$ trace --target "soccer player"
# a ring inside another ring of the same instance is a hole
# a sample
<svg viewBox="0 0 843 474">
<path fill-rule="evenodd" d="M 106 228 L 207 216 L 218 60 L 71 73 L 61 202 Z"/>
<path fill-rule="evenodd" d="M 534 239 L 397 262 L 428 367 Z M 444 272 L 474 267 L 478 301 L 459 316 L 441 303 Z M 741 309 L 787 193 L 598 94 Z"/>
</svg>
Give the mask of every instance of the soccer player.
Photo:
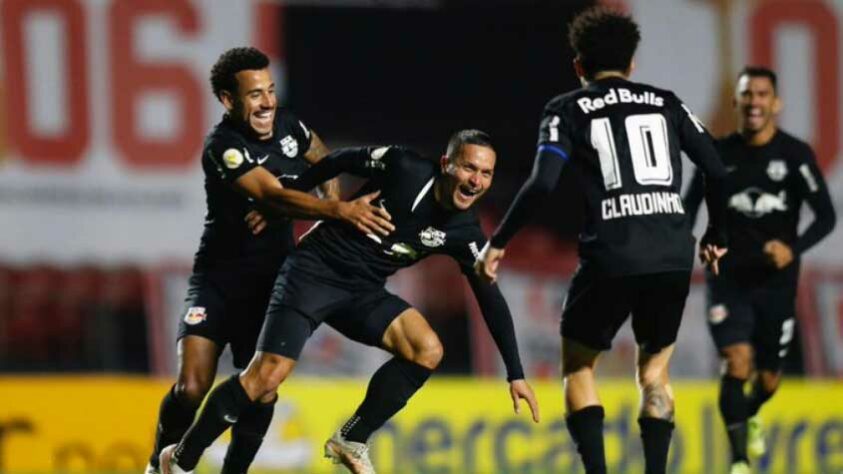
<svg viewBox="0 0 843 474">
<path fill-rule="evenodd" d="M 561 317 L 562 367 L 568 428 L 588 473 L 606 473 L 606 466 L 602 431 L 604 415 L 595 383 L 594 370 L 599 354 L 610 348 L 613 337 L 630 314 L 638 347 L 637 378 L 641 396 L 639 422 L 643 443 L 647 473 L 664 473 L 674 418 L 673 394 L 669 382 L 668 366 L 688 293 L 695 245 L 679 192 L 682 183 L 680 149 L 685 151 L 715 185 L 727 174 L 703 125 L 672 92 L 628 80 L 633 68 L 632 58 L 640 38 L 638 25 L 628 16 L 599 8 L 587 10 L 576 17 L 570 28 L 570 42 L 576 54 L 574 67 L 584 87 L 552 99 L 544 109 L 533 172 L 516 197 L 504 219 L 483 251 L 476 270 L 483 277 L 494 281 L 506 244 L 553 188 L 566 164 L 578 178 L 585 194 L 585 225 L 579 240 L 580 264 L 570 286 Z M 720 235 L 718 215 L 714 213 L 714 224 L 701 243 L 701 258 L 714 265 L 725 250 Z M 712 185 L 707 197 L 714 210 L 723 205 Z"/>
<path fill-rule="evenodd" d="M 491 185 L 496 157 L 488 136 L 480 131 L 466 130 L 454 133 L 439 164 L 422 158 L 408 149 L 398 147 L 360 148 L 337 151 L 307 171 L 296 185 L 306 188 L 345 171 L 369 178 L 358 195 L 381 190 L 379 205 L 390 213 L 395 229 L 388 237 L 359 234 L 340 222 L 324 222 L 313 228 L 283 265 L 274 291 L 256 353 L 245 372 L 222 383 L 212 391 L 198 419 L 179 444 L 164 449 L 161 459 L 164 474 L 190 472 L 196 465 L 203 451 L 231 424 L 267 396 L 274 396 L 279 385 L 290 375 L 307 339 L 323 321 L 353 340 L 385 349 L 395 355 L 373 374 L 365 397 L 352 418 L 325 443 L 325 455 L 356 473 L 373 473 L 366 442 L 370 435 L 398 412 L 425 382 L 443 357 L 443 347 L 438 337 L 418 310 L 383 288 L 387 276 L 432 254 L 446 254 L 457 260 L 470 284 L 506 366 L 510 394 L 517 414 L 520 399 L 526 399 L 536 423 L 540 419 L 535 397 L 523 374 L 509 309 L 497 286 L 481 282 L 471 267 L 485 238 L 475 213 L 470 209 Z"/>
<path fill-rule="evenodd" d="M 211 84 L 215 95 L 225 107 L 227 113 L 206 139 L 202 159 L 208 208 L 204 231 L 195 260 L 178 335 L 179 378 L 161 402 L 154 447 L 146 473 L 157 473 L 160 449 L 180 439 L 193 421 L 198 408 L 212 384 L 222 349 L 230 343 L 235 366 L 243 368 L 251 358 L 280 265 L 294 246 L 291 221 L 287 218 L 267 219 L 264 214 L 277 211 L 289 216 L 341 219 L 368 233 L 385 233 L 392 228 L 384 211 L 368 204 L 375 196 L 366 196 L 353 203 L 318 199 L 310 195 L 284 187 L 328 153 L 317 135 L 286 109 L 278 108 L 268 58 L 255 48 L 233 48 L 222 54 L 211 70 Z M 235 426 L 222 473 L 243 474 L 254 457 L 272 418 L 274 399 L 269 398 L 246 411 Z M 337 198 L 335 181 L 321 187 L 330 198 Z M 257 212 L 256 206 L 265 206 L 263 213 Z"/>
<path fill-rule="evenodd" d="M 786 356 L 795 328 L 795 306 L 800 256 L 832 231 L 836 217 L 826 185 L 809 145 L 778 128 L 776 118 L 781 109 L 781 101 L 777 93 L 776 74 L 767 68 L 747 67 L 740 73 L 735 90 L 734 103 L 738 126 L 737 132 L 715 142 L 730 176 L 727 187 L 728 202 L 726 215 L 730 251 L 721 264 L 721 275 L 717 278 L 707 275 L 709 329 L 724 363 L 724 372 L 721 379 L 719 406 L 727 431 L 732 453 L 732 473 L 749 473 L 748 453 L 755 457 L 763 455 L 766 448 L 757 413 L 763 404 L 772 397 L 780 383 L 782 359 Z M 686 203 L 689 214 L 694 217 L 702 198 L 699 172 L 687 192 Z M 798 229 L 803 201 L 813 210 L 814 220 L 800 235 Z M 757 374 L 751 393 L 746 397 L 744 387 L 754 369 Z"/>
</svg>

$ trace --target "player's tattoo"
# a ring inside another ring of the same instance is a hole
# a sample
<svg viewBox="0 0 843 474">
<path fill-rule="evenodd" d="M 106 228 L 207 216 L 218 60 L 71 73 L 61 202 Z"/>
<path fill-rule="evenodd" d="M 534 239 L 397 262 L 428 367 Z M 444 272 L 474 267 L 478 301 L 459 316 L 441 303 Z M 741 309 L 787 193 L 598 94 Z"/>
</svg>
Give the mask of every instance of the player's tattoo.
<svg viewBox="0 0 843 474">
<path fill-rule="evenodd" d="M 674 417 L 674 404 L 664 385 L 660 384 L 652 384 L 643 386 L 641 413 L 641 417 L 650 417 L 669 421 L 673 421 Z"/>
</svg>

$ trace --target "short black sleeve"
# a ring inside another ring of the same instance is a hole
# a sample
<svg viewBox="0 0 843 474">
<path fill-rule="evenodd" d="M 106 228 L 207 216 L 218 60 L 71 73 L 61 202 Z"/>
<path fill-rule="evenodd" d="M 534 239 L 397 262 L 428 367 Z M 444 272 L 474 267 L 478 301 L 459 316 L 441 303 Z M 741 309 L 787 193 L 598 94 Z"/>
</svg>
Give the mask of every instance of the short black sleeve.
<svg viewBox="0 0 843 474">
<path fill-rule="evenodd" d="M 220 131 L 208 140 L 203 155 L 203 167 L 208 174 L 222 181 L 230 184 L 257 166 L 256 162 L 250 155 L 244 139 L 236 134 Z"/>
<path fill-rule="evenodd" d="M 558 99 L 553 99 L 545 106 L 540 124 L 539 132 L 538 145 L 555 147 L 562 151 L 564 155 L 570 156 L 572 149 L 572 144 L 570 132 L 571 127 L 563 112 Z"/>
</svg>

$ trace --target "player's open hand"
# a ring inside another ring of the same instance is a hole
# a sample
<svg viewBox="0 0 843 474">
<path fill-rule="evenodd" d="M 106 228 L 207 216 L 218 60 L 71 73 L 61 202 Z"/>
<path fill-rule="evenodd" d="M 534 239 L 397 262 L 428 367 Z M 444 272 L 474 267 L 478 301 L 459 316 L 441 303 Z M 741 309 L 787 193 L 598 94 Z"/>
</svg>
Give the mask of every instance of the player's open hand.
<svg viewBox="0 0 843 474">
<path fill-rule="evenodd" d="M 520 415 L 520 399 L 526 400 L 531 412 L 533 421 L 537 423 L 540 421 L 539 406 L 532 389 L 528 383 L 523 379 L 518 379 L 510 382 L 510 395 L 512 399 L 515 413 Z"/>
<path fill-rule="evenodd" d="M 791 247 L 780 240 L 774 239 L 765 243 L 763 251 L 774 265 L 778 269 L 782 269 L 790 264 L 793 260 L 793 253 Z"/>
<path fill-rule="evenodd" d="M 352 225 L 365 234 L 378 234 L 386 236 L 395 230 L 395 226 L 391 223 L 391 216 L 383 206 L 378 207 L 371 204 L 371 202 L 380 195 L 380 191 L 375 191 L 348 202 L 340 202 L 338 207 L 340 219 Z"/>
<path fill-rule="evenodd" d="M 712 271 L 715 275 L 719 275 L 719 259 L 723 257 L 728 252 L 727 248 L 718 247 L 712 244 L 700 245 L 699 253 L 699 257 L 702 263 L 710 267 Z"/>
<path fill-rule="evenodd" d="M 246 215 L 244 219 L 253 235 L 257 235 L 265 229 L 267 225 L 267 219 L 261 213 L 256 210 L 252 210 Z"/>
<path fill-rule="evenodd" d="M 494 283 L 497 279 L 497 273 L 499 265 L 505 254 L 505 250 L 496 248 L 490 246 L 488 241 L 479 254 L 475 263 L 475 271 L 480 278 L 487 283 Z"/>
</svg>

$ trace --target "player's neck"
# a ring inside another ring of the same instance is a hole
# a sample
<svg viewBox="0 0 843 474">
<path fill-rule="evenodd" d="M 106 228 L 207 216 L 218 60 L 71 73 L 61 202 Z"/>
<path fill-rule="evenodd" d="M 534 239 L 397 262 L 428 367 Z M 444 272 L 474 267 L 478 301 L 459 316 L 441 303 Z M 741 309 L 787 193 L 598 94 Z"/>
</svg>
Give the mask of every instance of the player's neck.
<svg viewBox="0 0 843 474">
<path fill-rule="evenodd" d="M 744 130 L 740 131 L 746 143 L 751 146 L 763 146 L 768 144 L 774 137 L 777 131 L 775 124 L 768 125 L 761 130 L 754 133 L 748 130 Z"/>
<path fill-rule="evenodd" d="M 617 78 L 627 80 L 629 76 L 623 71 L 616 71 L 612 70 L 610 71 L 602 71 L 598 72 L 590 79 L 582 78 L 583 85 L 586 86 L 592 82 L 604 79 L 613 78 Z"/>
<path fill-rule="evenodd" d="M 444 185 L 444 181 L 441 179 L 435 179 L 433 187 L 434 199 L 438 205 L 448 211 L 453 210 L 452 204 L 446 203 L 443 196 L 444 190 L 442 189 Z"/>
</svg>

